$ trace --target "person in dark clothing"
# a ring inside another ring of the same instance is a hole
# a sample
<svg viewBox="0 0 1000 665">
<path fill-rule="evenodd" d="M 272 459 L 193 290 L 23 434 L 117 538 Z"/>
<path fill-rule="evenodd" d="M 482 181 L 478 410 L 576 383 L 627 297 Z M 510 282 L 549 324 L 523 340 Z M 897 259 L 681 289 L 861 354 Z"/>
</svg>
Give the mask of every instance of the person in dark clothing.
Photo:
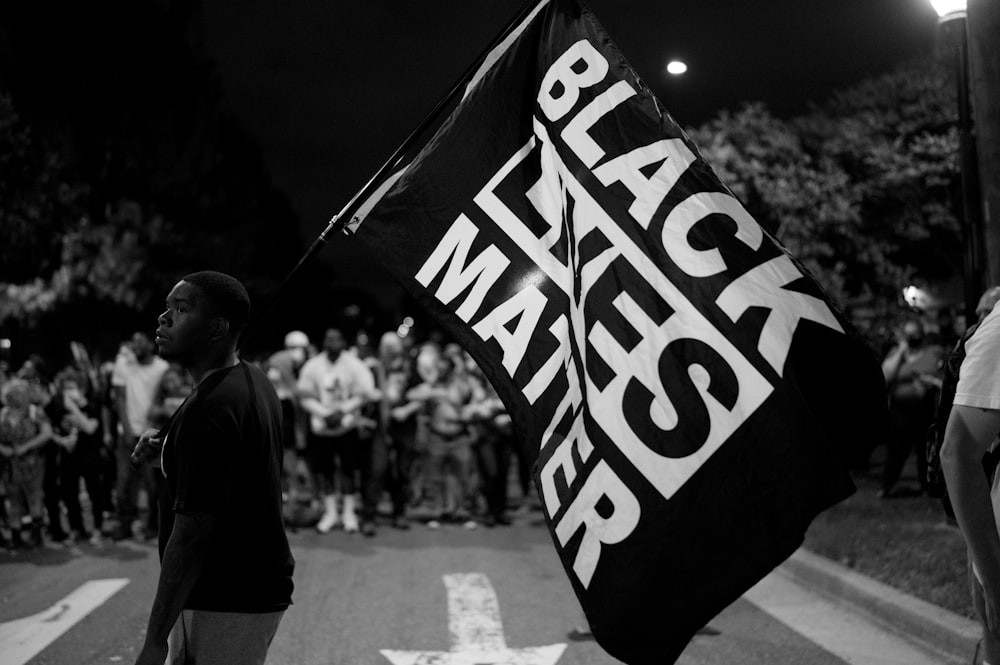
<svg viewBox="0 0 1000 665">
<path fill-rule="evenodd" d="M 465 413 L 476 426 L 479 434 L 474 450 L 483 491 L 487 506 L 487 513 L 483 520 L 484 526 L 511 525 L 511 521 L 507 513 L 508 493 L 507 489 L 508 473 L 514 446 L 514 437 L 512 421 L 497 393 L 476 367 L 473 375 L 480 387 L 481 398 L 467 408 Z"/>
<path fill-rule="evenodd" d="M 102 456 L 103 434 L 100 415 L 100 405 L 90 400 L 85 392 L 87 385 L 84 375 L 72 368 L 66 368 L 56 377 L 57 392 L 46 409 L 54 430 L 53 435 L 59 457 L 57 477 L 52 479 L 52 486 L 56 492 L 54 506 L 50 505 L 50 529 L 61 531 L 59 516 L 59 500 L 66 506 L 69 525 L 76 540 L 90 539 L 93 544 L 98 544 L 103 526 L 104 492 L 102 473 Z M 79 497 L 79 486 L 82 477 L 91 506 L 94 531 L 92 536 L 85 527 Z"/>
<path fill-rule="evenodd" d="M 405 392 L 415 385 L 411 358 L 406 355 L 402 340 L 395 332 L 387 332 L 380 338 L 377 361 L 371 364 L 377 387 L 382 394 L 375 416 L 378 426 L 373 439 L 369 458 L 366 464 L 367 474 L 362 505 L 362 533 L 372 535 L 377 506 L 383 492 L 387 490 L 391 503 L 391 523 L 394 528 L 404 530 L 409 529 L 406 510 L 410 497 L 410 472 L 415 454 L 416 418 L 423 406 L 422 402 L 411 402 L 405 399 Z"/>
<path fill-rule="evenodd" d="M 911 319 L 904 324 L 900 342 L 887 356 L 882 365 L 889 395 L 890 431 L 886 460 L 883 470 L 882 487 L 878 494 L 881 499 L 902 495 L 895 487 L 910 452 L 915 452 L 921 493 L 926 492 L 926 473 L 925 434 L 933 419 L 944 362 L 944 350 L 939 346 L 927 343 L 922 324 Z"/>
<path fill-rule="evenodd" d="M 236 279 L 218 272 L 201 272 L 186 276 L 169 292 L 165 312 L 159 316 L 156 340 L 161 355 L 189 371 L 197 387 L 161 431 L 145 431 L 133 451 L 133 463 L 161 464 L 164 488 L 160 498 L 159 541 L 161 572 L 145 639 L 137 664 L 146 665 L 180 662 L 263 663 L 284 611 L 291 603 L 294 564 L 282 521 L 280 478 L 282 446 L 281 407 L 273 387 L 262 371 L 236 357 L 237 342 L 249 316 L 250 303 L 245 289 Z"/>
</svg>

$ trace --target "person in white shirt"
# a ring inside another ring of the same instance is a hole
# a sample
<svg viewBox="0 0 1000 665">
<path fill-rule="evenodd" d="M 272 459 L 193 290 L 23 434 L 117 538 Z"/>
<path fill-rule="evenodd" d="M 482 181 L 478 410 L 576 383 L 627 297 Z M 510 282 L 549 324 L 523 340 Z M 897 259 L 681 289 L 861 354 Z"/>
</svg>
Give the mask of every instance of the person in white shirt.
<svg viewBox="0 0 1000 665">
<path fill-rule="evenodd" d="M 116 361 L 112 376 L 114 406 L 121 430 L 116 449 L 116 490 L 119 525 L 116 540 L 132 536 L 132 524 L 138 514 L 137 500 L 140 483 L 145 485 L 149 502 L 149 514 L 146 527 L 146 536 L 155 537 L 158 527 L 158 514 L 156 506 L 160 479 L 156 473 L 148 469 L 137 472 L 131 469 L 131 454 L 141 434 L 151 427 L 150 411 L 162 379 L 169 366 L 167 362 L 155 354 L 155 348 L 147 333 L 135 332 L 129 343 L 131 354 L 121 354 Z"/>
<path fill-rule="evenodd" d="M 363 424 L 361 409 L 366 403 L 380 399 L 382 395 L 376 388 L 373 374 L 363 361 L 347 350 L 347 343 L 341 330 L 332 327 L 325 334 L 323 352 L 307 361 L 300 373 L 297 385 L 302 407 L 309 415 L 309 429 L 307 452 L 311 469 L 317 480 L 324 505 L 324 513 L 316 529 L 326 534 L 342 520 L 344 531 L 356 532 L 360 529 L 357 515 L 356 476 L 360 469 L 361 451 L 358 430 Z M 339 514 L 337 503 L 337 480 L 343 496 L 343 512 Z"/>
<path fill-rule="evenodd" d="M 293 479 L 297 476 L 300 465 L 305 466 L 301 457 L 305 449 L 306 438 L 303 418 L 299 406 L 297 390 L 297 380 L 301 369 L 309 356 L 310 343 L 307 335 L 302 331 L 294 330 L 285 335 L 285 348 L 272 354 L 265 363 L 266 373 L 276 391 L 282 407 L 283 425 L 283 449 L 282 482 L 283 492 L 288 493 L 293 486 Z"/>
<path fill-rule="evenodd" d="M 1000 665 L 1000 525 L 1000 476 L 994 468 L 991 479 L 984 475 L 984 457 L 993 458 L 998 451 L 997 436 L 1000 431 L 1000 305 L 994 305 L 965 345 L 966 355 L 960 367 L 958 383 L 941 451 L 941 462 L 956 517 L 967 545 L 974 605 L 984 628 L 984 664 Z"/>
</svg>

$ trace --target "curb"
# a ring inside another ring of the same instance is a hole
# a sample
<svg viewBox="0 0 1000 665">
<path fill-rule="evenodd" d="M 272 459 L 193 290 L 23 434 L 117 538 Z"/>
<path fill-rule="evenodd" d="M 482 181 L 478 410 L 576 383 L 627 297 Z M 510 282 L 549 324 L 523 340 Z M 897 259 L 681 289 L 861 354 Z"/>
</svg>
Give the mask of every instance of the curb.
<svg viewBox="0 0 1000 665">
<path fill-rule="evenodd" d="M 970 662 L 983 631 L 977 622 L 902 592 L 824 557 L 800 548 L 780 567 L 804 584 L 833 599 L 849 603 L 888 629 L 906 636 L 932 650 Z"/>
</svg>

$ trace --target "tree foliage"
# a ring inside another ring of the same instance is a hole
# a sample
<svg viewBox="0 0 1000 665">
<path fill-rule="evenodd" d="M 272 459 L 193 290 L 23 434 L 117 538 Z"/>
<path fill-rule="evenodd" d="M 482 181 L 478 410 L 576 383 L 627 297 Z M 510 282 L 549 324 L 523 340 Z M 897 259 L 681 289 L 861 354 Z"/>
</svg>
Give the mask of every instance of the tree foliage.
<svg viewBox="0 0 1000 665">
<path fill-rule="evenodd" d="M 912 281 L 944 281 L 961 271 L 961 238 L 953 201 L 959 178 L 954 89 L 943 66 L 934 57 L 923 61 L 908 63 L 887 74 L 864 81 L 838 93 L 803 116 L 784 121 L 772 115 L 763 103 L 748 104 L 735 113 L 726 113 L 690 132 L 709 162 L 759 221 L 773 229 L 793 254 L 802 260 L 829 292 L 845 304 L 866 302 L 884 310 L 897 302 L 901 288 Z"/>
<path fill-rule="evenodd" d="M 296 259 L 301 246 L 295 218 L 287 199 L 270 184 L 255 143 L 225 111 L 220 84 L 210 63 L 201 55 L 197 38 L 197 3 L 125 3 L 94 6 L 60 0 L 41 0 L 35 3 L 14 3 L 0 10 L 0 191 L 0 264 L 0 324 L 22 329 L 71 324 L 100 310 L 108 326 L 126 328 L 137 320 L 149 321 L 172 283 L 185 272 L 210 267 L 240 276 L 254 295 L 266 298 Z"/>
</svg>

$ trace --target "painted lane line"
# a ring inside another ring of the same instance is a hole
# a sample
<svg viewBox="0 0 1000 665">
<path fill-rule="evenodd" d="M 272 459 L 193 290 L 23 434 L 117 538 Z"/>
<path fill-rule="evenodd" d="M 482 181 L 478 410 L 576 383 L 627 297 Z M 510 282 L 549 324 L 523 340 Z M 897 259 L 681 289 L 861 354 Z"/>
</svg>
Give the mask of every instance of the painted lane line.
<svg viewBox="0 0 1000 665">
<path fill-rule="evenodd" d="M 761 581 L 743 596 L 747 600 L 772 617 L 850 665 L 942 665 L 941 656 L 935 657 L 900 636 L 881 627 L 855 612 L 850 611 L 795 583 L 779 568 Z"/>
<path fill-rule="evenodd" d="M 382 654 L 394 665 L 555 665 L 565 649 L 567 644 L 556 644 L 542 647 L 526 648 L 509 648 L 504 637 L 499 605 L 495 591 L 487 577 L 481 573 L 445 574 L 444 581 L 448 597 L 448 625 L 452 646 L 449 652 L 381 650 Z"/>
<path fill-rule="evenodd" d="M 31 616 L 7 622 L 0 623 L 0 665 L 22 665 L 39 653 L 91 612 L 129 583 L 127 578 L 88 581 L 48 609 Z"/>
</svg>

